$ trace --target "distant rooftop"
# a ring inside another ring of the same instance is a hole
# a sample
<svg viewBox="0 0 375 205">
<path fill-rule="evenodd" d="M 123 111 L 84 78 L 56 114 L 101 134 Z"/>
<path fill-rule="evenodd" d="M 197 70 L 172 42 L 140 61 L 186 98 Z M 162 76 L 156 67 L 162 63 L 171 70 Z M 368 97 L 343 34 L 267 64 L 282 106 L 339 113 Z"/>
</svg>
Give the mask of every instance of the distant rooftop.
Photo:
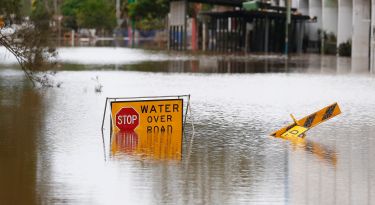
<svg viewBox="0 0 375 205">
<path fill-rule="evenodd" d="M 188 2 L 195 2 L 199 3 L 214 4 L 219 5 L 236 6 L 241 7 L 243 2 L 249 1 L 247 0 L 188 0 Z"/>
<path fill-rule="evenodd" d="M 214 17 L 243 17 L 262 18 L 266 18 L 266 17 L 282 19 L 286 17 L 285 13 L 272 11 L 261 11 L 263 10 L 255 11 L 249 11 L 240 10 L 236 11 L 216 12 L 208 11 L 204 12 L 200 12 L 201 15 L 206 15 Z M 296 20 L 309 20 L 310 18 L 309 16 L 305 15 L 296 14 L 292 14 L 291 17 Z"/>
<path fill-rule="evenodd" d="M 243 7 L 243 3 L 245 2 L 249 2 L 251 0 L 186 0 L 189 2 L 202 3 L 219 5 L 223 5 L 237 7 Z M 285 11 L 286 9 L 285 7 L 275 6 L 274 6 L 269 3 L 263 3 L 260 1 L 258 1 L 258 4 L 261 9 L 275 10 L 280 12 L 281 11 Z M 292 12 L 296 12 L 298 10 L 295 8 L 291 8 Z M 170 0 L 173 1 L 175 0 Z"/>
</svg>

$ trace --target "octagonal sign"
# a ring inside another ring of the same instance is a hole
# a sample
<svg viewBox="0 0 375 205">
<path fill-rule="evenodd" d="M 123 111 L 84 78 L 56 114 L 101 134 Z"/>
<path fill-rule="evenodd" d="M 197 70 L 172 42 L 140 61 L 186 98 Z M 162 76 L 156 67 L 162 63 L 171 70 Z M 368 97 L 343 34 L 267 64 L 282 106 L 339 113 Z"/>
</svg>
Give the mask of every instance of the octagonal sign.
<svg viewBox="0 0 375 205">
<path fill-rule="evenodd" d="M 115 122 L 116 120 L 116 126 L 122 131 L 133 131 L 139 124 L 139 115 L 137 111 L 130 107 L 123 107 L 117 112 Z"/>
</svg>

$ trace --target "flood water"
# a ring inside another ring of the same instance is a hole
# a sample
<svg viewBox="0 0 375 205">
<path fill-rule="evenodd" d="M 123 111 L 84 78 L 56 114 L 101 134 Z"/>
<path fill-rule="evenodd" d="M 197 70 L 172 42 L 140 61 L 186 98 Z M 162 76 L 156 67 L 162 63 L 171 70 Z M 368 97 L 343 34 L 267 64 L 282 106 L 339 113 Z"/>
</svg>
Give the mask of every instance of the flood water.
<svg viewBox="0 0 375 205">
<path fill-rule="evenodd" d="M 11 58 L 1 57 L 0 76 L 0 204 L 375 204 L 375 82 L 374 75 L 364 73 L 356 74 L 350 66 L 350 60 L 313 55 L 305 56 L 294 56 L 288 63 L 283 57 L 275 55 L 267 57 L 257 56 L 185 55 L 181 53 L 169 53 L 128 49 L 98 48 L 65 48 L 60 50 L 61 67 L 52 79 L 62 83 L 60 88 L 34 89 Z M 181 160 L 155 159 L 141 157 L 126 151 L 119 158 L 111 155 L 109 130 L 107 126 L 102 137 L 101 126 L 106 97 L 156 96 L 191 94 L 191 113 L 188 117 L 186 130 L 183 141 L 183 152 Z M 310 130 L 304 140 L 287 141 L 268 136 L 275 130 L 291 122 L 290 113 L 301 118 L 334 102 L 338 102 L 342 111 L 341 115 Z M 103 87 L 102 92 L 95 92 L 95 88 L 100 83 Z M 0 54 L 6 55 L 3 49 Z"/>
</svg>

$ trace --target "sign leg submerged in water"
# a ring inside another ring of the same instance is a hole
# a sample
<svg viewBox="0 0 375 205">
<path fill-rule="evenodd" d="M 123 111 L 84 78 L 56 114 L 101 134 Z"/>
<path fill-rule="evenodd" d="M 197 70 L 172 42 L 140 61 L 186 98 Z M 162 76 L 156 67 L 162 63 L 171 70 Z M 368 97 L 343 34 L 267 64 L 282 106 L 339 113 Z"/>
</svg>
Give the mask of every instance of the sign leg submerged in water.
<svg viewBox="0 0 375 205">
<path fill-rule="evenodd" d="M 328 106 L 299 120 L 295 120 L 293 116 L 291 115 L 293 119 L 294 123 L 288 125 L 272 133 L 271 136 L 278 137 L 284 137 L 282 138 L 295 136 L 298 137 L 303 137 L 305 132 L 321 123 L 330 119 L 342 113 L 339 106 L 337 102 L 333 104 Z"/>
</svg>

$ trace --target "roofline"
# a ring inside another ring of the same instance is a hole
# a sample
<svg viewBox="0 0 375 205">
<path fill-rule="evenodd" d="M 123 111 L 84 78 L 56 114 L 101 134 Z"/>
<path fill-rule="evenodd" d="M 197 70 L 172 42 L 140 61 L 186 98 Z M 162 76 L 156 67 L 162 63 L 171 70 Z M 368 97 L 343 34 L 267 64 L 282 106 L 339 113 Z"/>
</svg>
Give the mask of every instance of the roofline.
<svg viewBox="0 0 375 205">
<path fill-rule="evenodd" d="M 222 5 L 236 7 L 242 7 L 242 3 L 248 1 L 246 0 L 186 0 L 189 2 L 202 3 L 209 4 Z M 172 1 L 176 1 L 174 0 L 169 0 Z"/>
<path fill-rule="evenodd" d="M 250 11 L 238 10 L 236 11 L 216 12 L 200 12 L 200 15 L 205 15 L 214 17 L 219 16 L 223 17 L 227 17 L 252 16 L 256 16 L 273 17 L 286 18 L 285 12 L 278 12 L 258 11 Z M 292 19 L 309 20 L 310 18 L 310 16 L 297 14 L 292 14 Z"/>
</svg>

